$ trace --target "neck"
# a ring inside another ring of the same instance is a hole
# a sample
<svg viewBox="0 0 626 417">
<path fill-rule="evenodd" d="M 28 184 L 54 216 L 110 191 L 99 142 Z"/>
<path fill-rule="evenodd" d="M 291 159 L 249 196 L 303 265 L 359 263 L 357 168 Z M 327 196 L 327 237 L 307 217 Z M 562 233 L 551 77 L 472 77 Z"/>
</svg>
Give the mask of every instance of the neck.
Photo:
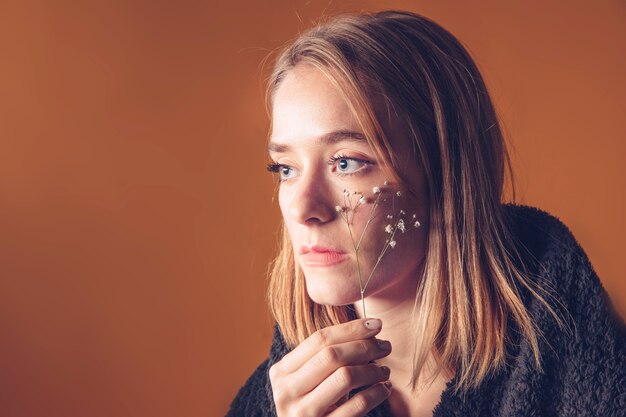
<svg viewBox="0 0 626 417">
<path fill-rule="evenodd" d="M 414 342 L 415 337 L 411 318 L 415 303 L 415 297 L 418 281 L 414 275 L 408 278 L 413 285 L 401 284 L 392 289 L 388 287 L 376 293 L 365 297 L 365 305 L 367 317 L 378 318 L 382 320 L 383 324 L 382 329 L 376 338 L 390 341 L 392 345 L 392 351 L 390 355 L 377 361 L 377 363 L 383 364 L 391 369 L 394 379 L 409 382 L 412 375 L 412 367 L 407 365 L 411 363 L 415 347 Z M 360 300 L 354 304 L 357 317 L 364 318 L 363 305 Z"/>
<path fill-rule="evenodd" d="M 376 338 L 390 341 L 393 350 L 387 357 L 379 359 L 377 363 L 387 366 L 391 369 L 391 379 L 395 387 L 402 390 L 408 389 L 413 373 L 412 360 L 414 355 L 416 336 L 412 318 L 414 309 L 416 308 L 416 293 L 423 265 L 418 270 L 406 275 L 406 279 L 399 282 L 394 286 L 386 287 L 370 295 L 366 294 L 365 303 L 366 312 L 368 317 L 381 319 L 383 324 L 382 329 Z M 423 369 L 428 376 L 435 368 L 434 356 L 430 355 Z M 355 314 L 360 318 L 364 318 L 363 304 L 360 300 L 354 303 Z"/>
<path fill-rule="evenodd" d="M 389 367 L 391 371 L 390 377 L 393 387 L 389 402 L 394 415 L 405 417 L 412 416 L 431 416 L 434 409 L 441 400 L 441 395 L 451 377 L 440 374 L 426 387 L 422 386 L 417 393 L 411 390 L 411 380 L 413 376 L 412 360 L 415 347 L 413 342 L 416 338 L 411 319 L 414 306 L 414 293 L 402 298 L 390 301 L 373 296 L 366 299 L 367 316 L 381 319 L 383 323 L 382 329 L 376 338 L 390 341 L 392 345 L 392 352 L 386 357 L 376 360 L 376 363 Z M 425 366 L 424 371 L 429 377 L 435 365 L 434 359 L 431 354 Z M 363 317 L 362 305 L 360 301 L 354 305 L 357 316 Z"/>
</svg>

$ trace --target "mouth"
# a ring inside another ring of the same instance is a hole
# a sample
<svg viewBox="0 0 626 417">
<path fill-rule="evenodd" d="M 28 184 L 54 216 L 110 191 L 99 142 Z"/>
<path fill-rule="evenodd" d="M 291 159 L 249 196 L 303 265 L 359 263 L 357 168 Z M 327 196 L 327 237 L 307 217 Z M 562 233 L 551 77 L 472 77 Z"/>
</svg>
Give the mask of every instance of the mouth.
<svg viewBox="0 0 626 417">
<path fill-rule="evenodd" d="M 327 267 L 336 265 L 346 261 L 350 256 L 346 253 L 337 249 L 313 245 L 315 246 L 304 246 L 299 249 L 299 257 L 302 264 L 311 267 Z"/>
</svg>

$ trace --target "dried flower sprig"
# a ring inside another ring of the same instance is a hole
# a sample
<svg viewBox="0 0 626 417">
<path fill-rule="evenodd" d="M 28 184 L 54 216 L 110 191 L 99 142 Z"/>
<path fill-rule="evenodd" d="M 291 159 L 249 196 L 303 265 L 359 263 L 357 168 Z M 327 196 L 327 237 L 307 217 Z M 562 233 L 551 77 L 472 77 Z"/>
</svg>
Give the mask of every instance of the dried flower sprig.
<svg viewBox="0 0 626 417">
<path fill-rule="evenodd" d="M 385 227 L 387 237 L 380 253 L 366 280 L 364 282 L 359 259 L 359 255 L 361 244 L 370 224 L 376 216 L 375 212 L 381 201 L 387 201 L 387 199 L 382 197 L 384 192 L 388 191 L 389 185 L 386 180 L 382 186 L 376 186 L 372 188 L 373 197 L 366 197 L 364 193 L 358 192 L 343 191 L 343 205 L 336 205 L 336 210 L 342 217 L 346 223 L 355 254 L 363 314 L 365 318 L 367 317 L 365 307 L 365 292 L 371 280 L 376 269 L 389 249 L 395 248 L 397 244 L 396 234 L 399 230 L 401 234 L 407 232 L 407 225 L 406 212 L 400 209 L 398 214 L 394 213 L 386 215 L 389 222 Z M 357 241 L 356 240 L 351 226 L 355 215 L 358 208 L 371 203 L 371 204 L 365 225 Z M 391 194 L 392 202 L 392 211 L 395 211 L 395 199 L 402 196 L 401 190 Z M 422 225 L 416 218 L 416 214 L 412 214 L 410 221 L 414 228 L 418 228 Z"/>
</svg>

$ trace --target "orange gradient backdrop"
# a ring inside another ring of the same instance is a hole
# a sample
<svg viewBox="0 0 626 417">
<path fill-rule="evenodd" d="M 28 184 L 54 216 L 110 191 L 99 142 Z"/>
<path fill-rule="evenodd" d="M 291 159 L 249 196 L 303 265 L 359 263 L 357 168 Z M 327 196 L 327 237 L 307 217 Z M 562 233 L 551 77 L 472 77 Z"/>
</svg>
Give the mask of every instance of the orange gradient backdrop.
<svg viewBox="0 0 626 417">
<path fill-rule="evenodd" d="M 0 416 L 221 416 L 242 383 L 268 352 L 272 323 L 265 306 L 266 268 L 276 246 L 279 218 L 271 177 L 264 172 L 268 120 L 262 98 L 262 58 L 321 16 L 346 11 L 400 8 L 420 12 L 447 27 L 467 45 L 483 71 L 512 144 L 521 202 L 546 209 L 567 223 L 589 255 L 607 290 L 622 308 L 625 291 L 621 264 L 626 214 L 625 139 L 626 7 L 623 1 L 334 1 L 45 1 L 0 1 Z"/>
</svg>

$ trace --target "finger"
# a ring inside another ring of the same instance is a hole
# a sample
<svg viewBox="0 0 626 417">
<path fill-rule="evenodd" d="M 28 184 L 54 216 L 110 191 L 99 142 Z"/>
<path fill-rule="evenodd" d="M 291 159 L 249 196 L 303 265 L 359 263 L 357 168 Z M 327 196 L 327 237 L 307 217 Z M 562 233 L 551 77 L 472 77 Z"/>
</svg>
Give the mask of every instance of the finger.
<svg viewBox="0 0 626 417">
<path fill-rule="evenodd" d="M 283 357 L 279 364 L 280 371 L 286 374 L 294 372 L 297 370 L 323 348 L 332 345 L 360 339 L 364 339 L 372 337 L 379 333 L 382 327 L 382 320 L 370 318 L 368 319 L 359 319 L 337 325 L 331 326 L 317 331 L 292 351 Z"/>
<path fill-rule="evenodd" d="M 291 383 L 291 391 L 296 395 L 303 395 L 312 390 L 338 370 L 340 368 L 353 365 L 363 365 L 373 360 L 381 358 L 388 355 L 391 351 L 391 346 L 389 342 L 372 338 L 364 340 L 353 341 L 325 347 L 299 369 L 292 374 Z"/>
<path fill-rule="evenodd" d="M 378 383 L 367 389 L 360 392 L 328 414 L 329 417 L 362 417 L 389 397 L 392 387 L 390 382 L 388 381 L 382 383 Z"/>
<path fill-rule="evenodd" d="M 368 365 L 348 366 L 337 369 L 334 373 L 320 384 L 311 392 L 306 396 L 307 408 L 313 411 L 313 415 L 319 415 L 328 410 L 331 405 L 335 404 L 339 406 L 350 400 L 345 396 L 352 390 L 361 387 L 374 384 L 388 380 L 390 373 L 389 368 L 375 364 L 366 364 Z"/>
<path fill-rule="evenodd" d="M 350 399 L 349 394 L 347 394 L 343 396 L 335 403 L 335 408 L 339 406 L 344 403 Z"/>
<path fill-rule="evenodd" d="M 349 394 L 345 394 L 347 395 L 342 396 L 339 401 L 332 405 L 326 410 L 326 414 L 327 414 L 334 410 L 344 403 L 350 399 L 350 398 Z"/>
</svg>

